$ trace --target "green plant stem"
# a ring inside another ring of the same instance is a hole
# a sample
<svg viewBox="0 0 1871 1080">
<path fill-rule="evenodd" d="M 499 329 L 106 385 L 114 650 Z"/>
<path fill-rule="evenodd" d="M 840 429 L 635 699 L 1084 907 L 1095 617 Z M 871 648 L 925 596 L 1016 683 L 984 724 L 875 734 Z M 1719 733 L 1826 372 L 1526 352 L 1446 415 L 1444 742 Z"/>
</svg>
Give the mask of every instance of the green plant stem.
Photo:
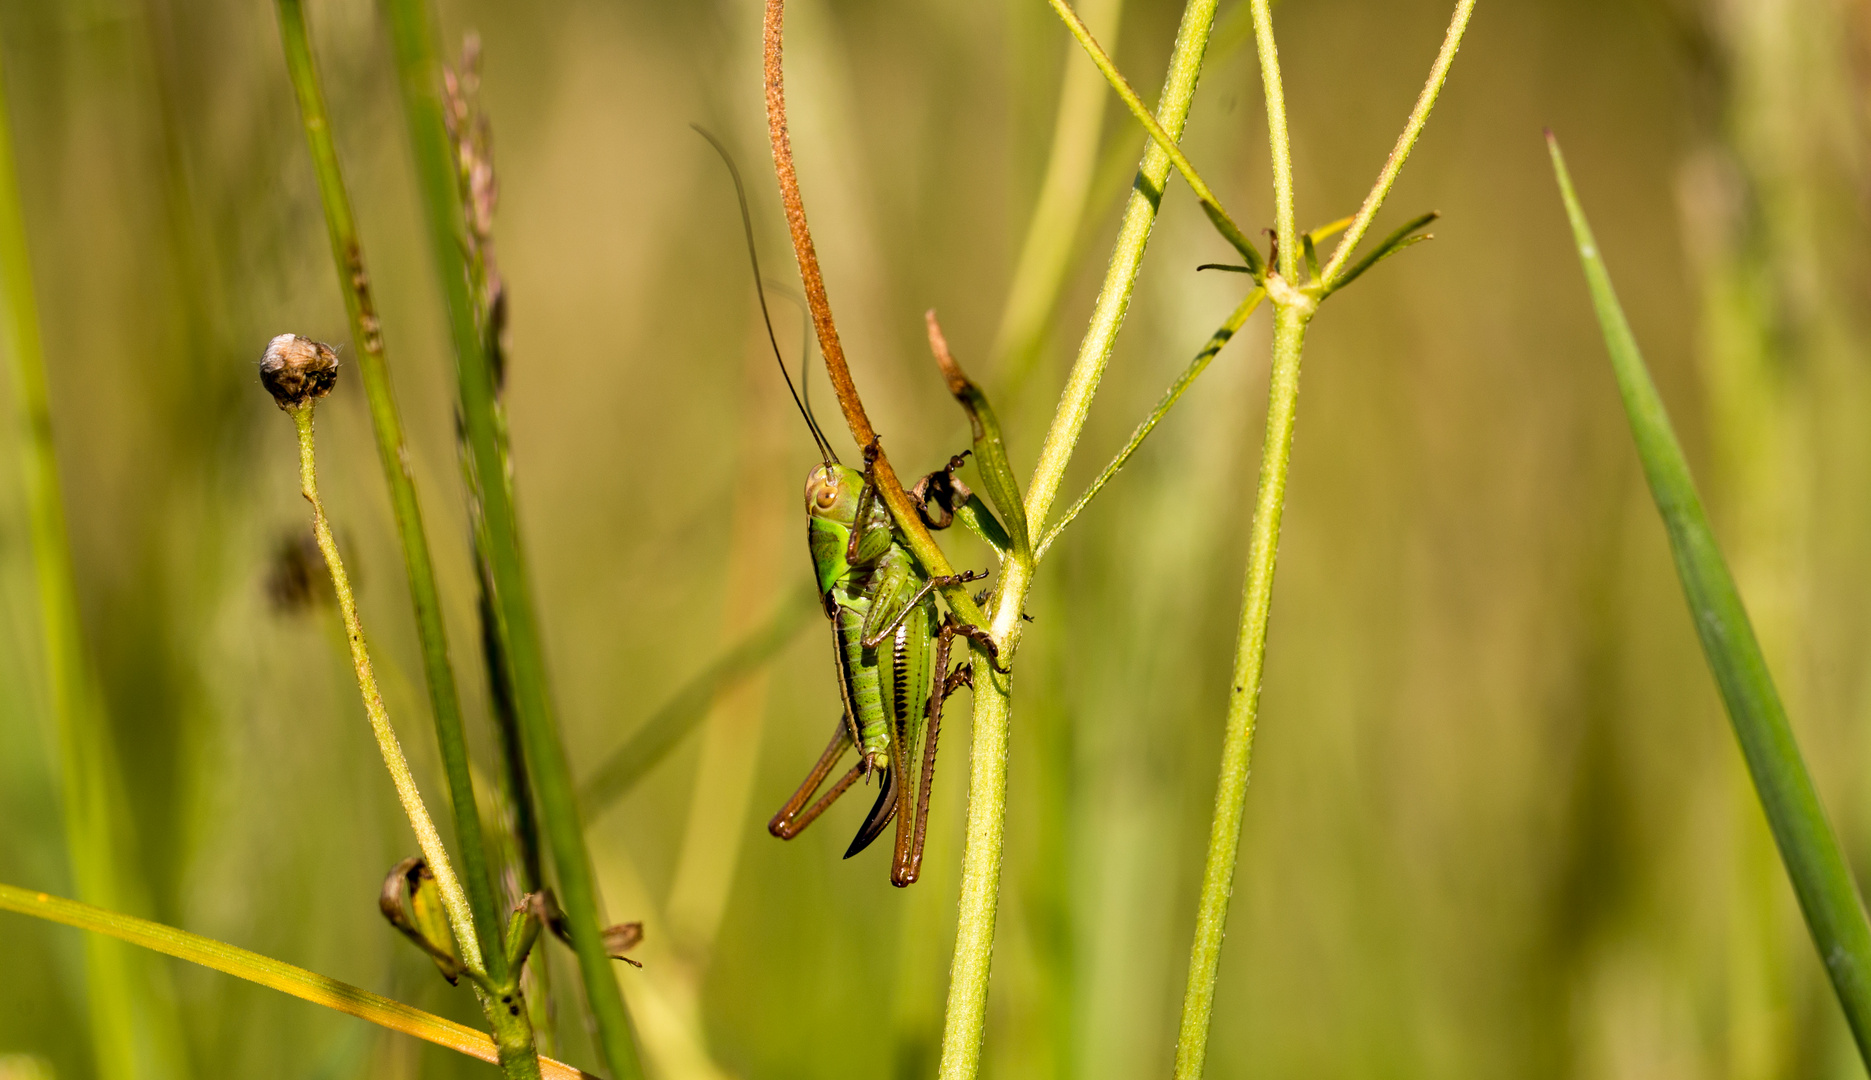
<svg viewBox="0 0 1871 1080">
<path fill-rule="evenodd" d="M 1233 337 L 1265 298 L 1265 290 L 1257 287 L 1250 292 L 1210 338 L 1196 356 L 1171 385 L 1149 415 L 1139 424 L 1126 444 L 1074 504 L 1048 529 L 1035 550 L 1035 562 L 1042 560 L 1056 538 L 1121 470 L 1167 413 Z"/>
<path fill-rule="evenodd" d="M 54 438 L 43 349 L 14 160 L 4 81 L 0 74 L 0 348 L 11 365 L 23 432 L 21 459 L 39 601 L 40 634 L 61 767 L 61 791 L 68 858 L 78 894 L 103 904 L 121 904 L 113 791 L 120 790 L 110 732 L 99 707 L 86 656 Z M 127 953 L 112 942 L 92 939 L 85 949 L 86 993 L 98 1074 L 111 1080 L 126 1080 L 142 1073 L 136 1062 L 136 988 Z"/>
<path fill-rule="evenodd" d="M 1553 166 L 1638 453 L 1663 524 L 1699 638 L 1820 959 L 1828 973 L 1863 1061 L 1871 1067 L 1871 927 L 1851 872 L 1816 791 L 1741 598 L 1724 561 L 1670 422 L 1618 300 L 1600 251 L 1580 205 L 1556 141 L 1547 135 Z"/>
<path fill-rule="evenodd" d="M 1248 0 L 1253 21 L 1268 121 L 1277 236 L 1280 248 L 1277 272 L 1290 283 L 1298 281 L 1298 260 L 1301 254 L 1297 236 L 1290 143 L 1282 79 L 1272 25 L 1270 0 Z M 1283 304 L 1283 298 L 1277 294 L 1272 297 L 1276 304 Z"/>
<path fill-rule="evenodd" d="M 1455 11 L 1429 75 L 1404 128 L 1377 179 L 1321 274 L 1319 279 L 1329 288 L 1343 270 L 1372 223 L 1409 156 L 1439 96 L 1472 15 L 1476 0 L 1458 0 Z"/>
<path fill-rule="evenodd" d="M 1204 1069 L 1217 969 L 1226 923 L 1251 765 L 1252 746 L 1262 682 L 1271 599 L 1284 498 L 1295 425 L 1302 350 L 1309 314 L 1298 307 L 1279 307 L 1275 316 L 1268 416 L 1248 556 L 1243 605 L 1226 720 L 1221 767 L 1204 870 L 1173 1074 L 1179 1080 L 1194 1080 Z"/>
<path fill-rule="evenodd" d="M 336 152 L 301 0 L 276 0 L 282 42 L 320 192 L 331 247 L 372 418 L 380 462 L 388 484 L 418 630 L 434 723 L 450 797 L 465 886 L 472 910 L 475 933 L 490 982 L 503 986 L 509 979 L 501 921 L 472 783 L 456 680 L 451 666 L 435 574 L 409 463 L 402 423 L 389 375 L 385 351 L 353 213 Z"/>
<path fill-rule="evenodd" d="M 1125 317 L 1172 162 L 1162 143 L 1154 140 L 1146 147 L 1122 217 L 1110 261 L 1087 328 L 1042 447 L 1025 497 L 1030 531 L 1043 536 L 1046 519 L 1083 430 L 1089 411 Z M 1155 122 L 1172 144 L 1180 137 L 1198 81 L 1208 37 L 1217 4 L 1216 0 L 1190 0 L 1183 14 Z"/>
<path fill-rule="evenodd" d="M 206 967 L 491 1063 L 498 1061 L 497 1045 L 488 1035 L 377 994 L 243 948 L 172 927 L 41 892 L 0 884 L 0 909 L 73 927 Z M 594 1080 L 578 1069 L 543 1057 L 539 1074 L 550 1080 Z"/>
<path fill-rule="evenodd" d="M 615 1080 L 635 1080 L 642 1075 L 622 996 L 602 940 L 600 904 L 566 755 L 553 711 L 543 654 L 510 491 L 500 455 L 495 380 L 470 296 L 457 169 L 442 112 L 434 14 L 426 0 L 388 0 L 386 7 L 431 245 L 456 356 L 461 419 L 472 460 L 476 498 L 486 521 L 487 558 L 499 627 L 510 661 L 515 703 L 541 816 L 601 1052 Z"/>
<path fill-rule="evenodd" d="M 314 536 L 331 576 L 364 706 L 387 770 L 390 774 L 399 799 L 442 896 L 464 965 L 473 973 L 486 973 L 475 936 L 468 900 L 432 820 L 427 811 L 382 700 L 367 647 L 354 595 L 317 489 L 312 405 L 308 403 L 289 410 L 298 435 L 301 492 L 312 508 Z"/>
<path fill-rule="evenodd" d="M 1126 105 L 1192 189 L 1214 226 L 1258 273 L 1259 253 L 1228 214 L 1178 146 L 1181 124 L 1170 125 L 1153 116 L 1072 7 L 1066 0 L 1049 0 L 1050 4 Z M 1154 185 L 1160 193 L 1161 181 Z"/>
<path fill-rule="evenodd" d="M 971 1080 L 979 1073 L 1003 847 L 1007 786 L 1006 764 L 1011 712 L 1011 678 L 981 666 L 988 677 L 977 677 L 973 698 L 970 780 L 956 945 L 953 953 L 939 1069 L 941 1080 Z M 1171 164 L 1163 148 L 1153 141 L 1145 150 L 1092 317 L 1062 394 L 1025 498 L 1030 533 L 1041 534 L 1121 327 Z M 1155 121 L 1174 139 L 1180 136 L 1192 102 L 1216 8 L 1216 0 L 1189 0 L 1183 13 Z M 1031 557 L 1011 559 L 1003 566 L 988 628 L 1008 659 L 1018 647 L 1024 605 L 1036 567 Z"/>
</svg>

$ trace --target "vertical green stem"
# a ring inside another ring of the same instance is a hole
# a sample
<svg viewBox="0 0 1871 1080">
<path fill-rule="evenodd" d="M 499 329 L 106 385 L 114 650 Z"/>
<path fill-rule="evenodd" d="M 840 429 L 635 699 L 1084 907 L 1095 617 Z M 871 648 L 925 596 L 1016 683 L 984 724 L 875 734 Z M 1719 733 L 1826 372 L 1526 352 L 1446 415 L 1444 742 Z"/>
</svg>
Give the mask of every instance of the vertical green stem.
<svg viewBox="0 0 1871 1080">
<path fill-rule="evenodd" d="M 301 0 L 278 0 L 277 7 L 283 46 L 316 175 L 333 254 L 373 422 L 379 456 L 389 488 L 421 645 L 425 676 L 453 812 L 464 882 L 473 912 L 474 928 L 490 981 L 499 986 L 509 981 L 501 924 L 472 782 L 457 688 L 450 661 L 437 586 L 373 300 L 354 217 L 337 156 Z"/>
<path fill-rule="evenodd" d="M 1006 803 L 1011 684 L 1008 676 L 987 672 L 974 690 L 970 786 L 956 944 L 952 960 L 939 1070 L 941 1080 L 972 1080 L 979 1072 L 1001 867 Z M 1092 318 L 1060 400 L 1025 499 L 1030 532 L 1039 534 L 1060 486 L 1125 315 L 1171 165 L 1169 155 L 1153 142 L 1145 150 Z M 1179 138 L 1192 102 L 1216 8 L 1216 0 L 1189 0 L 1185 7 L 1157 112 L 1158 123 L 1173 138 Z M 1031 556 L 1006 563 L 995 597 L 990 630 L 1006 659 L 1018 648 L 1023 607 L 1032 582 L 1034 566 Z"/>
<path fill-rule="evenodd" d="M 1249 0 L 1262 76 L 1268 122 L 1275 203 L 1276 233 L 1280 248 L 1277 272 L 1291 283 L 1298 280 L 1298 259 L 1300 254 L 1295 217 L 1292 162 L 1282 79 L 1271 21 L 1271 0 Z"/>
<path fill-rule="evenodd" d="M 477 498 L 486 519 L 487 555 L 498 623 L 510 661 L 514 695 L 530 774 L 535 782 L 541 815 L 599 1043 L 614 1080 L 633 1080 L 642 1073 L 612 962 L 603 948 L 599 901 L 566 756 L 551 703 L 543 655 L 508 482 L 501 468 L 494 374 L 488 361 L 469 289 L 457 173 L 442 111 L 433 11 L 424 0 L 389 0 L 386 6 L 432 248 L 456 355 L 461 418 L 468 442 Z"/>
<path fill-rule="evenodd" d="M 312 507 L 314 535 L 332 579 L 363 703 L 387 770 L 390 774 L 400 802 L 418 840 L 419 849 L 434 875 L 465 965 L 472 973 L 485 974 L 485 967 L 475 935 L 468 900 L 420 794 L 381 697 L 353 593 L 317 489 L 312 405 L 308 403 L 289 409 L 298 437 L 302 494 Z"/>
<path fill-rule="evenodd" d="M 1174 1074 L 1177 1080 L 1190 1080 L 1203 1074 L 1216 976 L 1226 922 L 1251 764 L 1252 744 L 1263 677 L 1266 640 L 1282 510 L 1295 424 L 1302 348 L 1309 314 L 1298 308 L 1280 307 L 1275 316 L 1269 409 L 1250 543 L 1243 604 L 1226 721 L 1223 752 L 1179 1033 Z"/>
<path fill-rule="evenodd" d="M 1091 318 L 1040 453 L 1025 500 L 1031 534 L 1044 535 L 1047 517 L 1086 421 L 1092 401 L 1121 329 L 1171 166 L 1169 155 L 1154 141 L 1147 146 L 1119 226 L 1118 235 Z M 1218 0 L 1189 0 L 1185 7 L 1157 112 L 1158 123 L 1171 139 L 1179 139 L 1193 99 Z"/>
<path fill-rule="evenodd" d="M 104 907 L 123 907 L 117 862 L 113 800 L 115 766 L 110 735 L 96 700 L 86 657 L 53 433 L 44 357 L 13 154 L 4 82 L 0 76 L 0 349 L 10 361 L 24 430 L 22 464 L 39 598 L 42 645 L 61 762 L 61 786 L 68 854 L 78 895 Z M 97 1073 L 109 1080 L 137 1077 L 135 981 L 126 949 L 116 942 L 90 936 L 85 943 L 87 992 Z"/>
</svg>

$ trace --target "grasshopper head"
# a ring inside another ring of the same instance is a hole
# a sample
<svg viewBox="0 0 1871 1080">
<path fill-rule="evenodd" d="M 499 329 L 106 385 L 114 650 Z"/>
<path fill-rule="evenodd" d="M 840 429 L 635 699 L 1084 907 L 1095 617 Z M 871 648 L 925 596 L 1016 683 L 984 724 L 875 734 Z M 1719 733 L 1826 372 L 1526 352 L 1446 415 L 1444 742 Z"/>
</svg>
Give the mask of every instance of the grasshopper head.
<svg viewBox="0 0 1871 1080">
<path fill-rule="evenodd" d="M 812 466 L 805 488 L 805 501 L 808 514 L 814 518 L 834 521 L 849 525 L 855 523 L 858 505 L 864 482 L 864 475 L 858 471 L 838 464 Z"/>
</svg>

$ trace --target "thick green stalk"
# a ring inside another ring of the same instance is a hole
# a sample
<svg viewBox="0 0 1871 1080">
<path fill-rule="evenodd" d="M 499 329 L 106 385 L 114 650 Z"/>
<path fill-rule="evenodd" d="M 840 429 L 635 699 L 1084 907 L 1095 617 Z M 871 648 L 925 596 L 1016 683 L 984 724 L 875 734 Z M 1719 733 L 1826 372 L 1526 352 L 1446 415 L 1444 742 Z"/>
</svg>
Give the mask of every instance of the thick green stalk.
<svg viewBox="0 0 1871 1080">
<path fill-rule="evenodd" d="M 228 974 L 493 1064 L 499 1059 L 496 1044 L 486 1034 L 371 992 L 258 953 L 172 927 L 40 892 L 0 883 L 0 909 L 84 930 Z M 589 1075 L 552 1059 L 541 1059 L 541 1075 L 549 1080 L 590 1080 Z"/>
<path fill-rule="evenodd" d="M 981 666 L 974 694 L 969 796 L 956 944 L 952 960 L 939 1070 L 941 1080 L 972 1080 L 979 1072 L 1002 858 L 1007 788 L 1006 763 L 1011 712 L 1011 679 Z M 1153 142 L 1146 148 L 1090 323 L 1062 395 L 1025 498 L 1030 534 L 1040 534 L 1076 445 L 1126 312 L 1171 164 L 1168 154 Z M 1156 117 L 1160 128 L 1179 139 L 1192 102 L 1216 8 L 1216 0 L 1189 0 L 1185 7 Z M 1018 647 L 1023 607 L 1032 582 L 1035 564 L 1030 557 L 1008 560 L 995 594 L 990 631 L 1008 659 Z"/>
<path fill-rule="evenodd" d="M 1264 670 L 1265 650 L 1282 511 L 1294 432 L 1302 350 L 1309 314 L 1301 308 L 1279 307 L 1275 316 L 1268 417 L 1248 556 L 1243 605 L 1226 720 L 1223 752 L 1179 1033 L 1174 1074 L 1177 1080 L 1194 1080 L 1204 1069 L 1217 968 L 1226 924 L 1251 765 L 1253 738 Z"/>
<path fill-rule="evenodd" d="M 457 171 L 442 110 L 433 12 L 424 0 L 389 0 L 386 6 L 432 248 L 456 355 L 461 418 L 470 450 L 476 498 L 486 519 L 487 557 L 498 623 L 510 659 L 515 703 L 541 815 L 599 1043 L 614 1080 L 631 1080 L 642 1075 L 613 963 L 603 947 L 599 901 L 566 755 L 553 711 L 543 655 L 509 487 L 501 467 L 494 373 L 487 357 L 469 289 Z"/>
<path fill-rule="evenodd" d="M 1871 1067 L 1871 927 L 1849 867 L 1819 799 L 1743 603 L 1719 549 L 1681 449 L 1615 293 L 1599 249 L 1575 193 L 1557 143 L 1548 135 L 1553 165 L 1640 460 L 1670 542 L 1675 564 L 1697 631 L 1768 822 L 1820 958 L 1832 982 L 1863 1061 Z"/>
<path fill-rule="evenodd" d="M 464 883 L 473 913 L 474 928 L 491 982 L 503 986 L 509 979 L 501 921 L 471 778 L 457 686 L 451 665 L 435 574 L 408 459 L 402 423 L 390 379 L 384 347 L 354 216 L 337 156 L 301 0 L 278 0 L 277 7 L 283 46 L 319 188 L 332 251 L 373 422 L 379 456 L 389 488 L 421 645 L 425 676 L 451 802 Z"/>
<path fill-rule="evenodd" d="M 1047 517 L 1076 446 L 1125 317 L 1171 165 L 1169 154 L 1154 140 L 1146 148 L 1125 207 L 1103 284 L 1040 454 L 1026 497 L 1030 532 L 1043 536 Z M 1218 0 L 1189 0 L 1185 7 L 1156 116 L 1157 125 L 1172 141 L 1180 138 L 1196 88 Z"/>
<path fill-rule="evenodd" d="M 44 358 L 14 160 L 4 81 L 0 76 L 0 347 L 12 369 L 24 437 L 21 457 L 40 607 L 40 632 L 61 765 L 61 786 L 68 856 L 78 893 L 101 904 L 122 905 L 112 791 L 118 790 L 111 737 L 99 708 L 86 657 L 53 433 Z M 136 988 L 129 955 L 113 942 L 90 938 L 85 949 L 86 990 L 98 1074 L 110 1080 L 127 1080 L 143 1073 L 136 1063 Z"/>
</svg>

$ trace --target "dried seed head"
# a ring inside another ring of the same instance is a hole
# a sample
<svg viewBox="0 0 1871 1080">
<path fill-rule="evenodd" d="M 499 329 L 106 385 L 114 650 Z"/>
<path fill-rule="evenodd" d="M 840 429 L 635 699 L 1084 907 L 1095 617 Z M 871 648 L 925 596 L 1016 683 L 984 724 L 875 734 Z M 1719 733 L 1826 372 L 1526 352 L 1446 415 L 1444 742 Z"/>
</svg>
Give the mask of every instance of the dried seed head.
<svg viewBox="0 0 1871 1080">
<path fill-rule="evenodd" d="M 282 409 L 290 411 L 305 406 L 329 393 L 335 384 L 339 365 L 335 351 L 326 344 L 293 334 L 283 334 L 271 339 L 260 363 L 261 381 Z"/>
</svg>

